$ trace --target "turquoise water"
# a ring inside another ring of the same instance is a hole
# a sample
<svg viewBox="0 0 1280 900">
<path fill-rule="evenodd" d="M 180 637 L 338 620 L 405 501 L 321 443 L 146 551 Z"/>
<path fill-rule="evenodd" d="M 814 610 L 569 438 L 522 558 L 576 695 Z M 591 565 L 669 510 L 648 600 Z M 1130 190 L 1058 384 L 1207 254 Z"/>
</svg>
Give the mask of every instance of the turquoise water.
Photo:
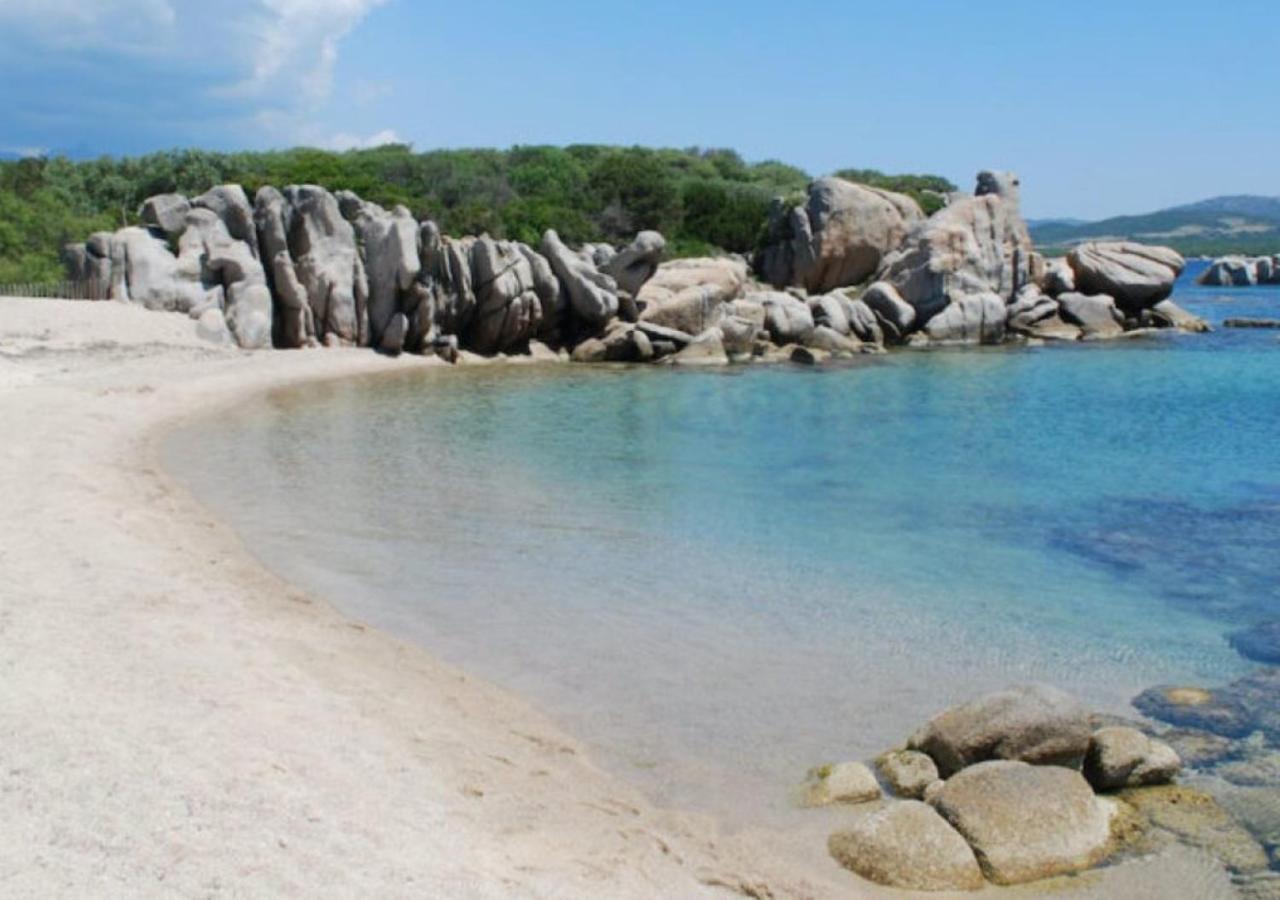
<svg viewBox="0 0 1280 900">
<path fill-rule="evenodd" d="M 661 369 L 517 368 L 426 372 L 287 390 L 176 435 L 166 451 L 174 468 L 271 566 L 363 619 L 406 635 L 446 658 L 527 695 L 658 799 L 747 821 L 788 814 L 788 789 L 814 763 L 876 755 L 944 705 L 1016 681 L 1044 679 L 1073 689 L 1097 708 L 1124 713 L 1132 696 L 1157 681 L 1224 681 L 1252 668 L 1231 650 L 1224 635 L 1240 625 L 1280 616 L 1280 335 L 1263 331 L 1221 331 L 1209 336 L 1168 335 L 1107 345 L 899 353 L 836 369 L 754 368 L 692 373 Z M 1280 290 L 1203 291 L 1184 284 L 1178 301 L 1216 322 L 1229 315 L 1280 315 Z"/>
</svg>

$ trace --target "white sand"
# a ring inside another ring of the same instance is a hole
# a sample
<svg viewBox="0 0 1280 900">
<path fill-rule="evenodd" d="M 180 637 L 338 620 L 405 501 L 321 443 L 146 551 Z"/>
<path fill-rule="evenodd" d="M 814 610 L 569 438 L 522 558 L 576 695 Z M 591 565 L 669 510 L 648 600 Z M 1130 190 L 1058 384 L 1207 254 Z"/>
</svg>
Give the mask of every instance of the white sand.
<svg viewBox="0 0 1280 900">
<path fill-rule="evenodd" d="M 593 767 L 575 743 L 523 703 L 385 635 L 350 621 L 261 569 L 236 540 L 156 467 L 155 441 L 165 427 L 278 384 L 431 365 L 422 359 L 389 360 L 357 350 L 246 354 L 203 345 L 187 318 L 112 304 L 0 299 L 0 794 L 0 896 L 688 897 L 736 892 L 760 897 L 861 896 L 877 893 L 829 865 L 806 866 L 778 852 L 767 834 L 721 835 L 709 820 L 655 810 L 630 788 Z M 1223 896 L 1222 873 L 1194 854 L 1180 853 L 1090 876 L 1066 894 L 1139 897 Z"/>
</svg>

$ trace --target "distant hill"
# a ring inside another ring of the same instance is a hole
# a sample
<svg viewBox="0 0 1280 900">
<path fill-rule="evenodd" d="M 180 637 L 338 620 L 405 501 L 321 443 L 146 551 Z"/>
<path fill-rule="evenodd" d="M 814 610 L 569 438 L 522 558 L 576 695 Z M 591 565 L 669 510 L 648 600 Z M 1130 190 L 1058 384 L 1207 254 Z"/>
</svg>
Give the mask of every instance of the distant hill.
<svg viewBox="0 0 1280 900">
<path fill-rule="evenodd" d="M 1187 256 L 1214 256 L 1235 253 L 1259 255 L 1280 252 L 1280 197 L 1238 195 L 1219 197 L 1142 215 L 1116 217 L 1096 222 L 1082 222 L 1062 219 L 1033 221 L 1029 223 L 1036 245 L 1049 252 L 1062 251 L 1082 241 L 1104 239 L 1120 239 L 1171 246 Z"/>
</svg>

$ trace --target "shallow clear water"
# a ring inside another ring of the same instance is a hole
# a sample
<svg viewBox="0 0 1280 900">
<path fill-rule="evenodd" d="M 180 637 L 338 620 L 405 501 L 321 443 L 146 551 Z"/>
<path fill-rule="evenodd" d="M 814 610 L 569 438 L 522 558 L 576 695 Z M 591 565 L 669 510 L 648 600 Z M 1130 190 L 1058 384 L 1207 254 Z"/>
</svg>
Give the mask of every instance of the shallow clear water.
<svg viewBox="0 0 1280 900">
<path fill-rule="evenodd" d="M 695 373 L 658 369 L 510 368 L 419 373 L 286 390 L 176 435 L 166 448 L 171 463 L 203 500 L 235 524 L 261 559 L 354 615 L 417 640 L 434 652 L 527 695 L 661 800 L 745 820 L 788 816 L 788 789 L 816 762 L 876 755 L 945 704 L 1016 681 L 1047 680 L 1071 688 L 1101 709 L 1123 712 L 1136 692 L 1161 680 L 1221 682 L 1251 667 L 1228 646 L 1224 634 L 1240 625 L 1280 616 L 1280 338 L 1275 331 L 1221 331 L 1209 336 L 1169 335 L 1108 345 L 902 353 L 840 369 L 759 368 Z M 1181 288 L 1179 302 L 1216 322 L 1229 315 L 1280 315 L 1280 291 Z"/>
</svg>

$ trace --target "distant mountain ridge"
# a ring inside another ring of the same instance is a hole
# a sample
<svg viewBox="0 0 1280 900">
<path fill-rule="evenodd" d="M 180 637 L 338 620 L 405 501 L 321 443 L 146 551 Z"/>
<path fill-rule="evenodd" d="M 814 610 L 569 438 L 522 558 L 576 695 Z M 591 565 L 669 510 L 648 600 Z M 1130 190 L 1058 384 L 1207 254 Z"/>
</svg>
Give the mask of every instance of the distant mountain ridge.
<svg viewBox="0 0 1280 900">
<path fill-rule="evenodd" d="M 1232 195 L 1212 198 L 1146 214 L 1114 217 L 1095 222 L 1080 222 L 1066 219 L 1038 220 L 1029 223 L 1035 243 L 1050 252 L 1064 250 L 1083 241 L 1105 239 L 1126 240 L 1170 246 L 1189 256 L 1215 256 L 1233 253 L 1250 254 L 1267 254 L 1280 252 L 1280 197 L 1252 195 Z"/>
</svg>

